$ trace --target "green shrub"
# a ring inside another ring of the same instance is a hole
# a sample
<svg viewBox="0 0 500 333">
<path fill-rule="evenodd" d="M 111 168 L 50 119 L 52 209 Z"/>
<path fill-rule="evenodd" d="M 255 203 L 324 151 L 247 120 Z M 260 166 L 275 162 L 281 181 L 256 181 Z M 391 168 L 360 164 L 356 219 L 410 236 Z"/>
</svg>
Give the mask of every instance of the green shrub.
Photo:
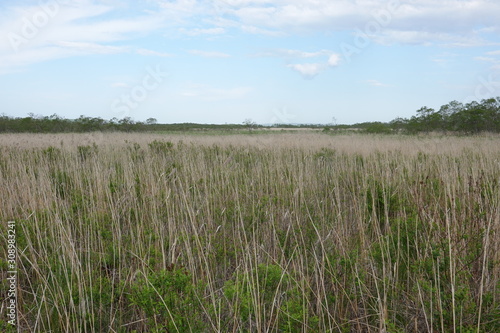
<svg viewBox="0 0 500 333">
<path fill-rule="evenodd" d="M 163 141 L 155 140 L 148 144 L 148 145 L 151 152 L 155 154 L 162 154 L 166 155 L 168 153 L 172 150 L 174 146 L 172 142 L 166 141 L 167 142 Z"/>
<path fill-rule="evenodd" d="M 289 275 L 278 265 L 269 265 L 259 264 L 256 269 L 249 273 L 237 274 L 233 279 L 226 282 L 224 286 L 224 293 L 233 307 L 232 311 L 241 321 L 243 326 L 249 327 L 248 331 L 251 331 L 252 323 L 257 321 L 261 322 L 263 331 L 267 327 L 284 332 L 302 332 L 304 319 L 306 315 L 307 310 L 303 303 L 301 294 Z"/>
<path fill-rule="evenodd" d="M 78 155 L 81 161 L 84 161 L 91 157 L 96 155 L 98 151 L 98 146 L 94 143 L 93 145 L 77 146 L 77 149 Z"/>
<path fill-rule="evenodd" d="M 130 303 L 145 313 L 148 318 L 148 329 L 163 329 L 168 332 L 200 332 L 207 328 L 203 320 L 203 294 L 204 286 L 200 283 L 194 283 L 190 272 L 183 268 L 173 266 L 168 269 L 153 273 L 144 278 L 140 278 L 133 282 L 129 297 Z"/>
</svg>

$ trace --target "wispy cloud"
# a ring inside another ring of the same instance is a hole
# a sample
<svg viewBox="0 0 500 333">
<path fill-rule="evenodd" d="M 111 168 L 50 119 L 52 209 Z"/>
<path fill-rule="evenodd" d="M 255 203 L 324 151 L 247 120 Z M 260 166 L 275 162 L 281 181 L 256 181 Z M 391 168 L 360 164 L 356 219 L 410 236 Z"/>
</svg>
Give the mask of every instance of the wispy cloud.
<svg viewBox="0 0 500 333">
<path fill-rule="evenodd" d="M 451 48 L 476 47 L 491 45 L 497 45 L 497 43 L 489 41 L 474 33 L 470 33 L 467 35 L 461 35 L 443 32 L 437 32 L 414 30 L 400 30 L 388 29 L 378 34 L 369 35 L 368 37 L 377 43 L 385 45 L 399 44 L 418 45 L 429 46 L 434 45 L 438 45 Z"/>
<path fill-rule="evenodd" d="M 367 0 L 346 1 L 318 0 L 311 1 L 295 0 L 218 0 L 211 2 L 199 0 L 148 0 L 141 11 L 123 16 L 119 12 L 123 6 L 132 6 L 132 2 L 123 4 L 119 7 L 111 5 L 113 1 L 77 0 L 71 1 L 53 1 L 58 5 L 49 9 L 43 5 L 14 4 L 3 7 L 0 13 L 0 34 L 7 37 L 0 41 L 0 67 L 12 70 L 21 64 L 27 65 L 41 61 L 36 55 L 44 54 L 43 59 L 66 57 L 93 52 L 100 54 L 112 54 L 126 51 L 114 44 L 160 32 L 167 36 L 173 32 L 197 38 L 210 38 L 232 34 L 235 29 L 247 33 L 274 36 L 313 32 L 323 32 L 334 33 L 342 31 L 367 31 L 367 23 L 384 21 L 378 30 L 367 32 L 371 41 L 382 44 L 438 45 L 448 47 L 473 47 L 498 44 L 493 36 L 500 30 L 498 15 L 500 11 L 500 2 L 485 0 L 448 0 L 439 2 L 427 0 L 422 1 L 402 0 L 392 2 Z M 291 59 L 301 58 L 310 59 L 323 56 L 330 57 L 329 51 L 324 50 L 309 52 L 290 49 L 267 50 L 268 55 Z M 224 53 L 200 51 L 197 55 L 211 57 L 228 57 Z M 137 54 L 153 56 L 169 56 L 159 52 L 155 53 L 138 49 Z M 33 17 L 46 17 L 46 22 L 39 22 L 34 26 Z M 315 66 L 302 64 L 299 68 L 311 68 Z M 328 59 L 325 63 L 332 64 Z"/>
<path fill-rule="evenodd" d="M 53 44 L 69 51 L 74 51 L 79 54 L 113 54 L 125 52 L 128 49 L 124 47 L 120 47 L 105 45 L 98 44 L 96 43 L 78 42 L 62 41 L 58 41 Z"/>
<path fill-rule="evenodd" d="M 137 49 L 136 52 L 138 54 L 146 56 L 167 57 L 172 57 L 173 55 L 168 53 L 164 53 L 146 49 L 144 49 L 140 48 L 142 49 Z"/>
<path fill-rule="evenodd" d="M 499 60 L 492 57 L 477 56 L 479 57 L 475 57 L 475 60 L 487 62 L 495 62 Z"/>
<path fill-rule="evenodd" d="M 491 51 L 486 53 L 486 56 L 478 56 L 474 58 L 475 60 L 485 62 L 490 64 L 491 68 L 491 69 L 496 71 L 500 70 L 500 51 Z"/>
<path fill-rule="evenodd" d="M 221 27 L 214 27 L 210 28 L 196 28 L 190 29 L 180 28 L 179 31 L 183 34 L 190 36 L 212 35 L 219 35 L 225 33 L 225 29 Z"/>
<path fill-rule="evenodd" d="M 246 25 L 232 24 L 235 26 L 239 26 L 242 31 L 246 33 L 253 34 L 269 36 L 276 37 L 284 36 L 286 34 L 285 33 L 281 31 L 268 29 L 259 27 L 252 25 Z"/>
<path fill-rule="evenodd" d="M 485 53 L 488 55 L 492 56 L 499 55 L 500 57 L 500 50 L 496 50 L 498 51 L 492 51 Z"/>
<path fill-rule="evenodd" d="M 269 49 L 253 55 L 256 57 L 275 57 L 284 59 L 287 67 L 300 74 L 306 79 L 312 79 L 322 72 L 331 67 L 335 67 L 339 65 L 341 60 L 341 55 L 328 50 L 324 50 L 314 51 L 313 52 L 294 49 Z M 309 62 L 303 63 L 304 59 L 313 60 L 311 59 L 317 60 L 314 62 Z"/>
<path fill-rule="evenodd" d="M 291 64 L 286 66 L 288 67 L 295 71 L 299 73 L 306 79 L 312 79 L 324 70 L 326 69 L 326 68 L 325 64 L 319 63 L 306 63 L 302 64 Z"/>
<path fill-rule="evenodd" d="M 0 73 L 16 71 L 25 66 L 49 60 L 88 54 L 113 54 L 131 51 L 128 47 L 112 45 L 113 43 L 134 38 L 140 34 L 148 33 L 156 30 L 164 24 L 158 15 L 151 16 L 146 14 L 142 14 L 126 19 L 117 19 L 112 16 L 106 15 L 113 11 L 114 7 L 96 4 L 92 0 L 68 2 L 55 1 L 53 7 L 47 7 L 45 2 L 40 2 L 40 6 L 16 6 L 8 7 L 0 15 L 4 19 L 0 20 L 0 34 L 7 37 L 0 40 Z"/>
<path fill-rule="evenodd" d="M 286 1 L 218 1 L 220 12 L 245 26 L 255 27 L 255 31 L 266 31 L 270 29 L 287 34 L 299 31 L 353 31 L 357 29 L 364 30 L 368 22 L 382 22 L 379 31 L 375 33 L 382 36 L 375 41 L 386 43 L 396 43 L 425 44 L 431 42 L 452 47 L 474 46 L 491 42 L 483 35 L 499 30 L 500 24 L 497 13 L 500 12 L 500 3 L 486 0 L 448 0 L 439 2 L 427 0 L 423 1 L 404 0 L 394 1 L 378 1 L 368 0 L 346 1 L 319 0 L 311 1 L 290 0 Z M 389 33 L 385 32 L 386 28 L 393 31 Z M 478 25 L 483 28 L 477 30 Z"/>
<path fill-rule="evenodd" d="M 498 15 L 500 11 L 500 2 L 485 0 L 448 0 L 439 2 L 427 0 L 422 1 L 402 0 L 391 2 L 367 0 L 346 1 L 318 0 L 311 1 L 295 0 L 218 0 L 211 2 L 199 0 L 148 0 L 141 11 L 123 16 L 119 15 L 120 7 L 111 5 L 113 1 L 77 0 L 71 1 L 55 1 L 58 5 L 49 10 L 43 5 L 20 5 L 14 4 L 2 8 L 0 15 L 0 35 L 6 36 L 0 42 L 0 72 L 15 71 L 24 66 L 48 60 L 87 54 L 115 54 L 123 52 L 131 52 L 145 56 L 167 57 L 171 54 L 146 49 L 122 46 L 125 42 L 131 42 L 137 38 L 159 33 L 165 36 L 181 34 L 195 38 L 213 38 L 217 36 L 231 36 L 235 30 L 246 33 L 274 36 L 291 35 L 296 33 L 321 32 L 335 33 L 349 31 L 353 33 L 365 32 L 371 41 L 386 45 L 399 44 L 441 46 L 448 48 L 490 46 L 499 45 L 494 38 L 500 30 Z M 284 59 L 284 65 L 300 73 L 311 73 L 306 77 L 313 77 L 326 68 L 340 65 L 340 58 L 335 55 L 339 51 L 332 47 L 335 51 L 326 50 L 308 51 L 282 48 L 262 51 L 258 56 L 277 57 Z M 230 54 L 214 51 L 190 50 L 191 54 L 204 57 L 227 58 Z M 368 23 L 384 21 L 380 28 L 370 32 L 366 28 Z M 42 24 L 34 25 L 33 18 L 37 15 L 48 19 Z M 497 56 L 500 51 L 490 51 L 486 56 Z M 302 63 L 297 59 L 307 59 L 307 63 Z M 121 6 L 133 6 L 126 2 Z"/>
</svg>

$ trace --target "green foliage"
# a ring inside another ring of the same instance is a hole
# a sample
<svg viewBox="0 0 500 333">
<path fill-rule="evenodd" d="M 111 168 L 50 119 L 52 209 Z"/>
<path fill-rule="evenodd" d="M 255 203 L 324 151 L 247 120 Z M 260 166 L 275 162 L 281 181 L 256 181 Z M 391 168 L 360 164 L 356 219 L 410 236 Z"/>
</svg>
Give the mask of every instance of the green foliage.
<svg viewBox="0 0 500 333">
<path fill-rule="evenodd" d="M 475 101 L 465 104 L 453 101 L 437 110 L 425 107 L 417 110 L 417 115 L 413 117 L 409 120 L 405 120 L 404 128 L 409 132 L 419 132 L 446 131 L 473 134 L 481 132 L 500 132 L 500 97 L 495 98 L 484 99 L 480 102 Z"/>
<path fill-rule="evenodd" d="M 0 148 L 3 182 L 0 214 L 3 221 L 15 220 L 19 273 L 20 311 L 25 331 L 90 332 L 380 332 L 471 331 L 500 332 L 497 208 L 500 188 L 498 163 L 500 151 L 491 137 L 467 138 L 464 147 L 479 147 L 460 151 L 461 137 L 453 149 L 420 151 L 420 147 L 450 142 L 449 138 L 391 138 L 376 136 L 377 144 L 353 151 L 326 139 L 306 149 L 274 146 L 172 144 L 160 140 L 142 148 L 139 144 L 86 146 L 61 149 L 53 147 L 21 149 L 17 146 Z M 419 148 L 408 152 L 390 148 L 382 152 L 371 152 L 380 142 L 402 147 L 418 144 Z M 372 140 L 365 135 L 340 137 L 358 147 Z M 0 252 L 0 268 L 7 270 L 5 246 Z M 5 319 L 0 319 L 0 330 L 5 330 Z"/>
<path fill-rule="evenodd" d="M 400 133 L 398 132 L 414 133 L 438 131 L 471 134 L 483 132 L 500 132 L 500 97 L 471 102 L 466 104 L 453 101 L 436 110 L 425 106 L 416 111 L 416 115 L 409 119 L 397 118 L 388 123 L 378 122 L 367 122 L 349 125 L 301 124 L 297 125 L 287 124 L 276 124 L 272 127 L 289 128 L 311 128 L 322 129 L 325 134 L 335 134 L 352 130 L 360 130 L 365 133 L 377 134 Z M 54 114 L 50 116 L 36 116 L 31 113 L 28 117 L 20 118 L 13 118 L 6 116 L 0 116 L 0 132 L 23 132 L 44 133 L 109 131 L 138 132 L 168 132 L 189 131 L 193 133 L 205 133 L 209 131 L 220 131 L 220 133 L 230 133 L 237 130 L 248 129 L 248 133 L 257 133 L 256 129 L 265 127 L 247 119 L 241 124 L 226 124 L 222 125 L 186 123 L 174 124 L 158 124 L 155 118 L 149 118 L 145 122 L 135 121 L 129 118 L 105 120 L 101 118 L 81 116 L 76 119 L 66 119 Z"/>
<path fill-rule="evenodd" d="M 135 280 L 131 287 L 129 298 L 130 303 L 145 313 L 148 319 L 148 328 L 162 329 L 167 332 L 197 332 L 204 331 L 207 327 L 203 320 L 203 296 L 204 284 L 193 282 L 193 278 L 190 272 L 181 267 L 176 267 L 172 265 L 168 269 L 157 272 L 153 272 L 146 277 Z"/>
<path fill-rule="evenodd" d="M 43 150 L 42 149 L 42 154 L 50 161 L 56 161 L 61 155 L 62 154 L 61 149 L 51 146 L 49 146 L 49 147 Z"/>
<path fill-rule="evenodd" d="M 62 199 L 64 199 L 71 195 L 71 188 L 72 190 L 73 181 L 69 175 L 66 171 L 57 170 L 53 170 L 50 174 L 50 177 L 53 184 L 56 192 L 58 196 Z"/>
<path fill-rule="evenodd" d="M 31 114 L 27 117 L 22 118 L 16 117 L 0 116 L 0 133 L 4 132 L 17 133 L 27 132 L 36 133 L 90 132 L 94 132 L 99 131 L 104 132 L 111 131 L 134 132 L 163 131 L 161 132 L 172 131 L 190 131 L 194 132 L 207 131 L 229 131 L 240 130 L 248 128 L 258 128 L 262 126 L 253 123 L 249 124 L 226 124 L 222 125 L 212 124 L 199 124 L 191 123 L 169 124 L 158 124 L 156 119 L 152 118 L 148 118 L 145 122 L 135 121 L 128 117 L 121 119 L 114 118 L 110 120 L 105 120 L 98 117 L 87 117 L 83 115 L 76 119 L 66 119 L 57 115 L 47 116 L 38 116 Z"/>
<path fill-rule="evenodd" d="M 1 332 L 10 333 L 17 333 L 18 331 L 18 330 L 17 326 L 9 324 L 7 319 L 1 318 L 0 321 L 0 330 Z M 5 317 L 5 312 L 3 312 L 2 313 Z"/>
<path fill-rule="evenodd" d="M 143 162 L 145 157 L 145 153 L 144 151 L 138 143 L 133 143 L 133 145 L 128 147 L 127 148 L 131 158 L 134 162 Z"/>
<path fill-rule="evenodd" d="M 166 141 L 168 142 L 163 141 L 155 140 L 148 144 L 149 148 L 153 153 L 163 155 L 161 154 L 166 155 L 172 150 L 174 146 L 172 142 Z"/>
<path fill-rule="evenodd" d="M 364 126 L 363 130 L 365 133 L 374 134 L 387 134 L 392 132 L 391 128 L 387 124 L 379 122 L 375 122 L 373 123 L 368 123 Z"/>
<path fill-rule="evenodd" d="M 98 151 L 98 146 L 94 143 L 93 145 L 77 146 L 77 150 L 78 154 L 79 157 L 82 162 L 96 155 Z"/>
<path fill-rule="evenodd" d="M 233 305 L 233 311 L 235 315 L 239 317 L 244 327 L 248 327 L 258 319 L 262 323 L 262 327 L 269 327 L 284 332 L 301 332 L 303 325 L 303 319 L 307 314 L 307 309 L 305 306 L 301 295 L 291 276 L 287 273 L 278 265 L 268 265 L 260 264 L 252 272 L 246 273 L 237 273 L 235 277 L 231 280 L 226 281 L 224 288 L 224 294 Z M 310 322 L 314 322 L 313 317 Z"/>
<path fill-rule="evenodd" d="M 314 154 L 314 158 L 323 161 L 332 161 L 335 157 L 337 153 L 335 150 L 328 148 L 321 148 L 319 152 L 317 152 Z"/>
</svg>

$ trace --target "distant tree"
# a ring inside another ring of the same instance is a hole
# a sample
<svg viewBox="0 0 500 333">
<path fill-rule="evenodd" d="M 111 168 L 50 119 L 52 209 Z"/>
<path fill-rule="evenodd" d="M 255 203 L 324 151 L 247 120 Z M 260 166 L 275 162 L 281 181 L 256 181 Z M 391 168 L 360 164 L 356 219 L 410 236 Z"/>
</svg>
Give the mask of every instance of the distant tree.
<svg viewBox="0 0 500 333">
<path fill-rule="evenodd" d="M 423 107 L 422 107 L 416 111 L 418 116 L 424 118 L 429 116 L 433 114 L 436 111 L 433 109 L 425 106 Z"/>
<path fill-rule="evenodd" d="M 257 124 L 250 119 L 248 118 L 244 120 L 243 125 L 245 125 L 249 130 L 249 131 L 256 127 Z"/>
<path fill-rule="evenodd" d="M 475 101 L 465 104 L 455 101 L 442 106 L 439 111 L 426 107 L 417 110 L 417 114 L 406 121 L 405 129 L 409 132 L 449 131 L 472 134 L 486 131 L 493 132 L 500 132 L 500 97 L 485 99 L 479 102 Z"/>
<path fill-rule="evenodd" d="M 146 120 L 146 124 L 151 125 L 157 124 L 157 119 L 155 118 L 149 118 Z"/>
<path fill-rule="evenodd" d="M 422 131 L 429 132 L 431 131 L 442 130 L 442 117 L 440 113 L 435 111 L 433 108 L 429 108 L 424 106 L 417 111 L 417 120 L 419 124 L 419 129 Z"/>
<path fill-rule="evenodd" d="M 120 129 L 128 132 L 132 130 L 134 127 L 135 122 L 133 121 L 131 117 L 126 117 L 118 121 L 120 128 Z"/>
<path fill-rule="evenodd" d="M 392 129 L 396 131 L 400 131 L 405 129 L 408 125 L 408 121 L 407 119 L 398 117 L 390 122 L 389 124 Z"/>
<path fill-rule="evenodd" d="M 391 129 L 387 123 L 377 122 L 368 122 L 370 123 L 365 123 L 361 124 L 364 132 L 374 134 L 386 134 L 391 133 Z"/>
</svg>

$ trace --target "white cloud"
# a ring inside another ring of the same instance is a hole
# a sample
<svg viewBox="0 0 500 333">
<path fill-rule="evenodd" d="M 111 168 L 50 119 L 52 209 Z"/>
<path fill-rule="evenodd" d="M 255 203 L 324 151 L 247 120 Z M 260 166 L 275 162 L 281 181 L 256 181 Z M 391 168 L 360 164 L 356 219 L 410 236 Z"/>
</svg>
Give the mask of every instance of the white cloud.
<svg viewBox="0 0 500 333">
<path fill-rule="evenodd" d="M 225 33 L 225 29 L 220 27 L 216 27 L 214 28 L 208 28 L 202 29 L 204 28 L 198 28 L 190 29 L 180 28 L 179 31 L 184 34 L 190 36 L 211 35 L 219 35 Z"/>
<path fill-rule="evenodd" d="M 487 57 L 479 56 L 474 58 L 477 60 L 487 62 L 495 62 L 499 60 L 491 57 Z"/>
<path fill-rule="evenodd" d="M 394 34 L 385 34 L 385 39 L 378 39 L 388 43 L 397 43 L 424 44 L 432 42 L 449 46 L 472 46 L 489 42 L 481 39 L 481 35 L 500 30 L 500 21 L 497 16 L 500 11 L 500 2 L 485 0 L 446 0 L 440 1 L 422 0 L 418 1 L 412 0 L 386 1 L 362 0 L 349 1 L 345 0 L 313 0 L 309 1 L 297 0 L 253 1 L 230 1 L 218 1 L 219 10 L 242 25 L 255 27 L 255 31 L 271 29 L 287 33 L 302 31 L 352 31 L 356 29 L 372 31 L 377 35 L 387 29 L 393 30 Z M 472 33 L 465 41 L 460 41 L 460 37 Z M 220 3 L 227 3 L 226 7 Z M 483 28 L 477 30 L 478 25 Z M 395 40 L 389 38 L 394 36 Z"/>
<path fill-rule="evenodd" d="M 302 64 L 291 64 L 286 67 L 288 67 L 301 74 L 304 78 L 308 79 L 312 79 L 324 70 L 327 69 L 325 65 L 321 63 L 306 63 Z"/>
<path fill-rule="evenodd" d="M 83 1 L 69 2 L 53 2 L 59 4 L 48 9 L 43 6 L 20 6 L 8 8 L 0 14 L 0 35 L 8 36 L 0 40 L 0 73 L 12 72 L 35 63 L 56 59 L 92 53 L 101 54 L 114 54 L 122 52 L 128 52 L 129 48 L 109 45 L 114 42 L 133 38 L 138 35 L 150 32 L 155 30 L 163 25 L 161 17 L 144 15 L 125 19 L 113 19 L 105 15 L 113 11 L 113 7 L 95 4 L 91 1 Z"/>
<path fill-rule="evenodd" d="M 79 54 L 112 54 L 125 52 L 126 48 L 122 47 L 110 46 L 106 45 L 102 45 L 94 43 L 78 42 L 60 41 L 53 44 L 59 46 L 65 49 L 70 51 L 74 51 Z"/>
<path fill-rule="evenodd" d="M 175 16 L 179 18 L 182 16 L 191 16 L 196 13 L 199 13 L 203 6 L 203 2 L 195 0 L 156 0 L 156 3 L 162 8 L 164 13 L 170 16 Z"/>
<path fill-rule="evenodd" d="M 328 65 L 334 67 L 339 65 L 341 60 L 341 56 L 338 54 L 331 54 L 328 60 Z"/>
<path fill-rule="evenodd" d="M 328 50 L 322 50 L 311 52 L 293 49 L 271 49 L 257 54 L 254 56 L 261 57 L 276 57 L 285 59 L 288 62 L 296 62 L 297 59 L 312 59 L 316 58 L 318 62 L 302 63 L 297 63 L 287 64 L 287 67 L 301 74 L 305 79 L 311 79 L 330 67 L 335 67 L 339 65 L 341 60 L 340 55 Z"/>
<path fill-rule="evenodd" d="M 332 52 L 327 50 L 323 50 L 315 52 L 308 52 L 299 50 L 291 49 L 272 49 L 257 54 L 256 56 L 263 57 L 271 57 L 294 58 L 311 58 L 328 55 L 332 54 Z"/>
<path fill-rule="evenodd" d="M 457 35 L 441 32 L 433 32 L 414 30 L 387 30 L 377 35 L 372 35 L 368 37 L 380 44 L 386 45 L 397 44 L 422 45 L 424 46 L 439 45 L 447 47 L 476 47 L 490 45 L 495 45 L 495 43 L 486 40 L 479 36 L 472 33 L 465 35 Z"/>
<path fill-rule="evenodd" d="M 263 4 L 261 5 L 267 4 L 271 4 L 276 1 L 272 0 L 218 0 L 218 2 L 222 2 L 229 5 L 237 7 L 245 6 Z"/>
<path fill-rule="evenodd" d="M 42 61 L 92 52 L 107 54 L 127 51 L 112 44 L 131 40 L 159 32 L 166 36 L 179 34 L 209 38 L 226 35 L 231 36 L 234 31 L 272 36 L 325 32 L 331 33 L 361 31 L 366 33 L 376 43 L 387 44 L 438 45 L 448 47 L 474 47 L 488 45 L 498 45 L 500 2 L 491 0 L 403 0 L 395 1 L 349 0 L 215 0 L 210 2 L 199 0 L 149 0 L 141 3 L 88 0 L 56 1 L 59 5 L 51 9 L 38 5 L 19 5 L 3 6 L 0 12 L 0 35 L 7 36 L 0 40 L 0 69 L 17 70 L 16 66 L 25 65 Z M 325 63 L 337 65 L 338 59 L 324 51 L 310 52 L 282 49 L 285 53 L 273 55 L 289 59 L 301 58 L 330 57 Z M 137 54 L 156 56 L 169 56 L 160 52 L 155 53 L 138 49 Z M 144 6 L 140 11 L 124 13 L 123 8 Z M 34 33 L 26 38 L 26 33 L 38 18 Z M 197 55 L 226 57 L 223 53 L 200 53 Z M 35 58 L 41 54 L 43 58 Z"/>
<path fill-rule="evenodd" d="M 25 67 L 35 63 L 38 63 L 55 59 L 63 58 L 69 56 L 69 53 L 65 50 L 58 47 L 43 47 L 45 48 L 31 49 L 17 54 L 11 53 L 4 54 L 0 56 L 0 74 L 10 73 L 19 71 Z"/>
<path fill-rule="evenodd" d="M 248 25 L 244 25 L 240 27 L 242 31 L 248 33 L 252 34 L 256 34 L 270 36 L 277 37 L 285 35 L 283 34 L 285 33 L 279 31 L 267 29 L 260 28 L 256 26 Z"/>
<path fill-rule="evenodd" d="M 491 70 L 496 71 L 500 69 L 500 57 L 496 57 L 496 56 L 500 56 L 500 51 L 491 51 L 486 53 L 487 56 L 480 56 L 473 58 L 476 60 L 485 62 L 491 64 Z"/>
<path fill-rule="evenodd" d="M 230 55 L 225 53 L 213 51 L 192 50 L 191 50 L 188 52 L 194 55 L 205 57 L 218 58 L 226 58 L 230 57 Z"/>
<path fill-rule="evenodd" d="M 165 57 L 172 57 L 173 55 L 166 53 L 159 52 L 151 50 L 145 49 L 137 49 L 136 52 L 138 54 L 146 56 L 150 56 Z"/>
</svg>

